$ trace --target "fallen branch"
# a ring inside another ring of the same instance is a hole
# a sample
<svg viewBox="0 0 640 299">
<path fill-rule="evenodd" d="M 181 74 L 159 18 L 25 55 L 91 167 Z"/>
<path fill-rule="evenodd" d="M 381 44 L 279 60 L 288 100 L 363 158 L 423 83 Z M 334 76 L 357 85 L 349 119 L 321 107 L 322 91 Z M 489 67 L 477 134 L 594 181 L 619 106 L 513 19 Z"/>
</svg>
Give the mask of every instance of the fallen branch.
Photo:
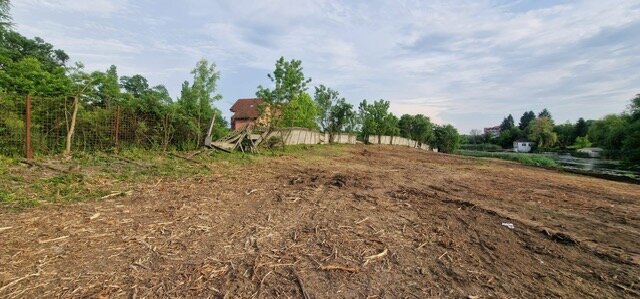
<svg viewBox="0 0 640 299">
<path fill-rule="evenodd" d="M 66 174 L 70 174 L 72 173 L 66 170 L 56 168 L 49 165 L 38 163 L 37 162 L 25 159 L 22 159 L 20 162 L 24 164 L 26 164 L 33 167 L 37 167 L 51 170 L 62 173 Z"/>
<path fill-rule="evenodd" d="M 336 265 L 328 265 L 324 266 L 320 266 L 320 270 L 330 271 L 335 270 L 343 271 L 352 273 L 356 273 L 359 271 L 355 268 L 347 267 Z"/>
<path fill-rule="evenodd" d="M 378 254 L 373 255 L 365 257 L 365 261 L 364 265 L 367 265 L 370 261 L 381 258 L 387 255 L 388 251 L 389 250 L 385 248 L 384 251 Z"/>
<path fill-rule="evenodd" d="M 296 277 L 297 282 L 300 288 L 304 299 L 310 299 L 310 297 L 305 288 L 302 280 L 295 269 L 293 269 L 293 273 Z"/>
</svg>

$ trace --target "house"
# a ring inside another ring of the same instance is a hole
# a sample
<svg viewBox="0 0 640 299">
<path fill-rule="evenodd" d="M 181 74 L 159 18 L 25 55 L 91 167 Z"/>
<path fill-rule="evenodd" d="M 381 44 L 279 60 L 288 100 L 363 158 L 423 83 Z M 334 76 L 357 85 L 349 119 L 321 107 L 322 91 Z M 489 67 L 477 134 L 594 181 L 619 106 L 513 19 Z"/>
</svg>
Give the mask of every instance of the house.
<svg viewBox="0 0 640 299">
<path fill-rule="evenodd" d="M 534 142 L 530 141 L 527 139 L 519 139 L 513 142 L 513 151 L 516 152 L 527 153 L 531 151 L 533 146 L 534 146 Z"/>
<path fill-rule="evenodd" d="M 501 131 L 501 127 L 499 126 L 496 126 L 492 127 L 484 128 L 484 134 L 493 137 L 497 137 L 499 136 Z"/>
<path fill-rule="evenodd" d="M 263 100 L 258 98 L 247 98 L 245 99 L 239 99 L 234 103 L 230 109 L 230 111 L 234 113 L 231 119 L 231 129 L 234 130 L 243 128 L 249 125 L 266 125 L 265 118 L 261 116 L 261 112 L 259 107 L 263 102 Z"/>
</svg>

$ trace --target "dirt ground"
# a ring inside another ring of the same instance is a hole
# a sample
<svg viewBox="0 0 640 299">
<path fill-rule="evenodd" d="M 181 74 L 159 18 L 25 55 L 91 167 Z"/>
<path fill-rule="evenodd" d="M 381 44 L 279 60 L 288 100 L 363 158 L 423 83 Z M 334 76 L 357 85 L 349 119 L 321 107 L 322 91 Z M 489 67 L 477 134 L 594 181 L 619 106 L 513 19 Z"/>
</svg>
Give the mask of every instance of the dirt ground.
<svg viewBox="0 0 640 299">
<path fill-rule="evenodd" d="M 75 204 L 55 204 L 20 212 L 0 210 L 0 297 L 9 298 L 377 298 L 640 298 L 640 186 L 539 169 L 501 161 L 453 156 L 399 147 L 358 145 L 342 147 L 341 153 L 262 158 L 248 166 L 212 164 L 212 174 L 180 179 L 163 179 L 136 185 L 129 196 Z M 512 223 L 513 229 L 501 224 Z"/>
</svg>

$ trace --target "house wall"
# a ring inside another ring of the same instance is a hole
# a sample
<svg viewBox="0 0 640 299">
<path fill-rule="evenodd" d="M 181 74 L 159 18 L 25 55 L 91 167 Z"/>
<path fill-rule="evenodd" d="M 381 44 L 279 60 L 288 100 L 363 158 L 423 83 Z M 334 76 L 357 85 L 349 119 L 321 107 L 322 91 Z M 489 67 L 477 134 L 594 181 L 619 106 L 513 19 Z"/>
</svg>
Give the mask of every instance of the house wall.
<svg viewBox="0 0 640 299">
<path fill-rule="evenodd" d="M 253 119 L 235 119 L 233 120 L 232 129 L 241 129 L 251 124 L 255 124 L 255 120 Z"/>
<path fill-rule="evenodd" d="M 527 153 L 531 151 L 532 147 L 533 144 L 529 142 L 514 142 L 514 146 L 513 147 L 515 152 L 518 152 Z"/>
</svg>

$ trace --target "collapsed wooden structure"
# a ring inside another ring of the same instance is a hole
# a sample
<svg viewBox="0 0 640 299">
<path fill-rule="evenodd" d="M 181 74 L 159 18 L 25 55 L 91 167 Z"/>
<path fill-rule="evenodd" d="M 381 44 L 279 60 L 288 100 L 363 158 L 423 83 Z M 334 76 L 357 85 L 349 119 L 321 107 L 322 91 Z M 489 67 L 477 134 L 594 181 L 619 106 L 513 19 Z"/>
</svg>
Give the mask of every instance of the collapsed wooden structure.
<svg viewBox="0 0 640 299">
<path fill-rule="evenodd" d="M 205 140 L 205 146 L 227 152 L 238 150 L 245 152 L 258 153 L 258 147 L 266 138 L 269 133 L 269 130 L 261 128 L 257 128 L 252 125 L 250 125 L 243 128 L 232 131 L 227 135 L 215 141 Z"/>
</svg>

